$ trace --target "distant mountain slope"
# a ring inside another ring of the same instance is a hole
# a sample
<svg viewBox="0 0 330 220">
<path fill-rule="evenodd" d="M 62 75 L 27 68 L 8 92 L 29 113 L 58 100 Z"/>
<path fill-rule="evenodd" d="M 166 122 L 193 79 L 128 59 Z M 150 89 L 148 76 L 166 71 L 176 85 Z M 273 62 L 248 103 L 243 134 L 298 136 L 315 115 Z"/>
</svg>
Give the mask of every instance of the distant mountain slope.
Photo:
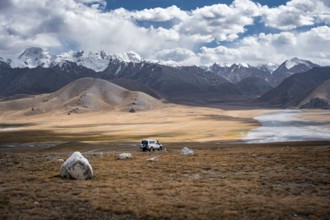
<svg viewBox="0 0 330 220">
<path fill-rule="evenodd" d="M 319 86 L 330 78 L 330 67 L 314 67 L 314 68 L 306 72 L 294 74 L 283 81 L 280 85 L 269 91 L 259 98 L 257 101 L 265 103 L 269 105 L 280 107 L 296 107 L 306 98 Z"/>
<path fill-rule="evenodd" d="M 243 63 L 244 64 L 240 64 L 224 65 L 214 64 L 208 68 L 213 72 L 216 73 L 233 83 L 237 83 L 246 78 L 251 77 L 257 77 L 262 79 L 266 79 L 270 77 L 270 72 L 267 70 L 251 66 L 247 64 Z"/>
<path fill-rule="evenodd" d="M 48 93 L 53 92 L 59 89 L 65 85 L 79 78 L 92 76 L 93 77 L 97 77 L 97 75 L 94 71 L 89 69 L 82 66 L 79 66 L 75 63 L 66 63 L 65 68 L 57 66 L 50 68 L 46 68 L 38 67 L 33 69 L 25 68 L 14 68 L 16 69 L 8 68 L 0 68 L 0 97 L 4 97 L 9 96 L 20 94 L 37 94 Z"/>
<path fill-rule="evenodd" d="M 87 78 L 81 78 L 69 84 L 57 91 L 52 93 L 39 95 L 32 97 L 0 102 L 0 109 L 5 110 L 26 110 L 25 114 L 35 114 L 59 110 L 63 111 L 69 114 L 73 112 L 77 113 L 82 112 L 94 111 L 111 110 L 115 109 L 127 111 L 134 109 L 134 111 L 144 110 L 156 108 L 162 106 L 162 102 L 142 92 L 132 92 L 107 81 L 99 79 Z"/>
<path fill-rule="evenodd" d="M 177 101 L 203 97 L 204 99 L 217 97 L 219 98 L 230 95 L 242 95 L 236 86 L 217 74 L 211 72 L 207 72 L 198 67 L 184 67 L 176 68 L 157 64 L 143 63 L 130 63 L 126 65 L 111 65 L 102 73 L 102 78 L 116 82 L 120 81 L 120 84 L 125 87 L 131 89 L 132 87 L 129 82 L 135 81 L 140 85 L 144 85 L 144 91 L 152 91 L 159 97 L 161 97 L 171 101 Z"/>
<path fill-rule="evenodd" d="M 317 67 L 318 65 L 306 60 L 304 60 L 297 58 L 293 58 L 289 60 L 287 60 L 280 65 L 271 75 L 267 80 L 272 86 L 276 86 L 280 84 L 283 80 L 292 75 L 296 73 L 305 72 L 313 68 L 313 67 Z"/>
<path fill-rule="evenodd" d="M 304 100 L 299 103 L 298 107 L 303 108 L 313 108 L 330 109 L 330 79 L 329 79 L 314 89 L 312 93 L 305 98 Z"/>
<path fill-rule="evenodd" d="M 263 79 L 256 77 L 249 77 L 245 78 L 236 84 L 243 92 L 244 94 L 249 95 L 261 95 L 270 90 L 273 88 L 270 84 Z"/>
</svg>

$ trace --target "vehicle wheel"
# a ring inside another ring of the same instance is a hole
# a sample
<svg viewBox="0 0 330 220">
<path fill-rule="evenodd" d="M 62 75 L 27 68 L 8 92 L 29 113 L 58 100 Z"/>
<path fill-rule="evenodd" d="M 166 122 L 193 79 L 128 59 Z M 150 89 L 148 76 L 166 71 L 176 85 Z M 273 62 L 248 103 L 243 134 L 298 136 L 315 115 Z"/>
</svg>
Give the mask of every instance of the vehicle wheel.
<svg viewBox="0 0 330 220">
<path fill-rule="evenodd" d="M 162 151 L 162 147 L 160 146 L 158 150 L 161 151 Z"/>
</svg>

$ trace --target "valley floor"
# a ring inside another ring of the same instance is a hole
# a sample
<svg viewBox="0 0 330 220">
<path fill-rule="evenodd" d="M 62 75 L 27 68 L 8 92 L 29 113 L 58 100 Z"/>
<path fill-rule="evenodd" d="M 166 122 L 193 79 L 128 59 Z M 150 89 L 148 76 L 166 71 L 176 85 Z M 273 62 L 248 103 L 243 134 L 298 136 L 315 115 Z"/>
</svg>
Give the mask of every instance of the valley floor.
<svg viewBox="0 0 330 220">
<path fill-rule="evenodd" d="M 218 108 L 194 107 L 170 104 L 166 104 L 164 108 L 146 111 L 140 111 L 133 113 L 117 111 L 95 112 L 68 115 L 64 112 L 58 111 L 43 114 L 29 115 L 25 115 L 23 111 L 4 112 L 0 112 L 0 144 L 5 134 L 8 138 L 9 131 L 13 135 L 11 142 L 20 141 L 28 142 L 29 136 L 32 142 L 41 141 L 56 141 L 65 139 L 72 141 L 93 141 L 116 142 L 138 142 L 144 138 L 153 138 L 158 139 L 163 142 L 194 142 L 219 141 L 227 141 L 240 140 L 250 129 L 258 127 L 259 123 L 252 118 L 256 116 L 272 110 L 257 109 L 243 110 L 223 110 Z"/>
<path fill-rule="evenodd" d="M 115 111 L 66 115 L 62 112 L 57 112 L 28 116 L 21 112 L 0 112 L 0 219 L 237 219 L 330 219 L 330 141 L 281 143 L 249 144 L 239 141 L 250 130 L 261 126 L 253 117 L 275 110 L 252 109 L 242 110 L 223 110 L 215 108 L 209 108 L 168 105 L 162 109 L 132 113 Z M 95 175 L 92 180 L 82 181 L 60 179 L 59 170 L 63 162 L 74 151 L 80 151 L 91 163 Z M 156 138 L 165 145 L 167 151 L 142 153 L 138 148 L 138 142 L 144 138 Z M 302 115 L 303 118 L 319 122 L 329 121 L 329 114 L 323 111 L 321 115 L 314 111 Z M 116 155 L 121 152 L 130 152 L 134 157 L 130 160 L 117 160 Z M 189 147 L 195 151 L 195 155 L 180 155 L 179 150 L 184 147 Z M 152 157 L 157 157 L 158 161 L 146 161 Z"/>
</svg>

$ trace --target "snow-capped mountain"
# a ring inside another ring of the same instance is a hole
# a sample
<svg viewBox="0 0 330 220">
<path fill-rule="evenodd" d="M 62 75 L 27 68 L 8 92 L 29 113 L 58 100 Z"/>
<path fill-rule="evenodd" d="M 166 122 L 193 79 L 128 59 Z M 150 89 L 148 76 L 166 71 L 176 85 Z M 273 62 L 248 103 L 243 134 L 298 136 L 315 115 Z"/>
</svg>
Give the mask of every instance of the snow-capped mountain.
<svg viewBox="0 0 330 220">
<path fill-rule="evenodd" d="M 60 54 L 56 56 L 50 54 L 48 50 L 36 47 L 27 48 L 27 49 L 15 59 L 11 59 L 6 63 L 9 63 L 12 68 L 33 68 L 40 67 L 47 68 L 52 67 L 58 65 L 62 68 L 64 63 L 71 62 L 76 63 L 77 65 L 86 67 L 97 72 L 104 71 L 108 66 L 111 60 L 117 60 L 118 62 L 135 63 L 139 63 L 144 62 L 144 59 L 138 54 L 132 51 L 125 53 L 108 55 L 103 51 L 92 52 L 78 51 L 71 51 Z"/>
<path fill-rule="evenodd" d="M 9 63 L 12 68 L 35 68 L 39 66 L 46 68 L 50 67 L 54 60 L 55 60 L 55 56 L 51 55 L 48 50 L 36 47 L 30 47 L 32 48 L 28 48 L 22 52 L 22 53 L 17 59 L 9 60 Z"/>
<path fill-rule="evenodd" d="M 53 65 L 59 65 L 62 67 L 65 62 L 72 62 L 76 63 L 81 66 L 91 69 L 97 72 L 101 72 L 107 68 L 110 62 L 111 57 L 107 56 L 105 52 L 104 51 L 92 52 L 85 53 L 84 51 L 77 51 L 79 52 L 69 51 L 71 52 L 63 53 L 57 56 Z"/>
<path fill-rule="evenodd" d="M 115 54 L 111 56 L 115 59 L 116 59 L 120 60 L 124 62 L 128 62 L 137 63 L 143 62 L 144 60 L 140 55 L 135 52 L 131 51 L 130 51 L 126 53 Z"/>
<path fill-rule="evenodd" d="M 307 60 L 303 60 L 295 57 L 282 63 L 272 74 L 269 78 L 268 81 L 274 86 L 276 86 L 280 84 L 283 80 L 292 75 L 296 73 L 302 72 L 306 72 L 314 67 L 320 66 Z"/>
<path fill-rule="evenodd" d="M 32 69 L 38 67 L 49 68 L 58 66 L 60 68 L 67 71 L 71 71 L 71 64 L 87 68 L 96 72 L 99 73 L 110 70 L 117 74 L 127 68 L 131 62 L 133 66 L 135 66 L 142 68 L 145 63 L 172 67 L 173 68 L 182 68 L 179 64 L 174 61 L 152 60 L 146 60 L 135 52 L 131 51 L 127 53 L 113 54 L 107 54 L 103 51 L 90 52 L 80 51 L 71 51 L 59 54 L 60 55 L 52 55 L 48 50 L 36 47 L 32 47 L 25 50 L 15 59 L 5 61 L 5 59 L 1 59 L 0 62 L 3 63 L 9 64 L 11 68 L 27 68 Z M 198 67 L 206 72 L 213 72 L 236 84 L 242 80 L 249 77 L 257 77 L 265 80 L 273 86 L 277 85 L 289 76 L 295 73 L 306 71 L 318 65 L 315 64 L 309 61 L 297 58 L 293 58 L 286 61 L 279 66 L 277 64 L 269 63 L 255 67 L 245 63 L 223 64 L 215 63 L 211 66 L 207 67 Z"/>
<path fill-rule="evenodd" d="M 293 58 L 284 62 L 285 67 L 288 69 L 292 69 L 292 68 L 297 66 L 299 65 L 303 65 L 310 68 L 314 67 L 314 64 L 312 62 L 305 60 L 300 59 L 296 57 Z"/>
</svg>

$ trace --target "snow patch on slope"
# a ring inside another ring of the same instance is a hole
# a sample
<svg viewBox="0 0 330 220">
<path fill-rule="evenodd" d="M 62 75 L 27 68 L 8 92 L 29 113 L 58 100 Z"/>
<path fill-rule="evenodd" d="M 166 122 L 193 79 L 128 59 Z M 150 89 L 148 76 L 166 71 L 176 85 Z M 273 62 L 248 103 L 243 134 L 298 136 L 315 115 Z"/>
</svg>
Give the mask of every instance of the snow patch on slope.
<svg viewBox="0 0 330 220">
<path fill-rule="evenodd" d="M 127 53 L 122 53 L 113 55 L 113 58 L 126 62 L 139 63 L 144 61 L 144 59 L 138 54 L 135 52 L 131 51 Z"/>
<path fill-rule="evenodd" d="M 285 63 L 286 68 L 289 69 L 293 68 L 293 67 L 298 65 L 301 64 L 302 64 L 311 68 L 311 67 L 310 63 L 306 60 L 304 60 L 300 59 L 296 57 L 294 58 L 293 58 L 289 60 L 288 59 Z"/>
</svg>

